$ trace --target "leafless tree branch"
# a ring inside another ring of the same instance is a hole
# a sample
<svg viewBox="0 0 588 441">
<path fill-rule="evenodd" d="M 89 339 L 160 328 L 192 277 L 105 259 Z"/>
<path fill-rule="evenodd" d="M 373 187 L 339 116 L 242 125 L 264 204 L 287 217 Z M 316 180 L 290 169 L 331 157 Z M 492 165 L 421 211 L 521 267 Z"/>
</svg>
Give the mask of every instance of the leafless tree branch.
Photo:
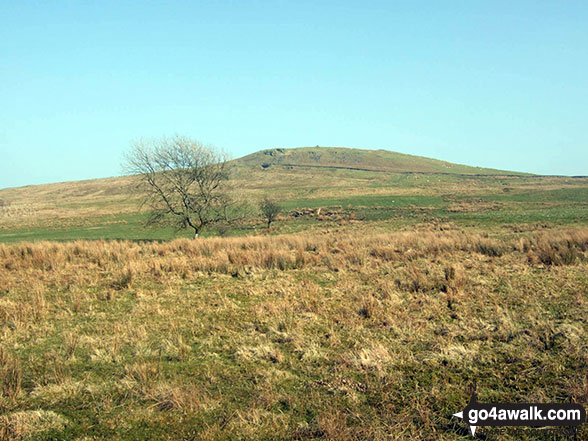
<svg viewBox="0 0 588 441">
<path fill-rule="evenodd" d="M 125 158 L 124 168 L 126 173 L 136 176 L 142 204 L 150 209 L 148 223 L 154 224 L 171 222 L 177 229 L 192 228 L 196 238 L 202 229 L 211 224 L 219 222 L 228 222 L 234 203 L 229 193 L 228 183 L 231 171 L 227 156 L 215 149 L 185 137 L 176 136 L 153 141 L 136 141 Z"/>
</svg>

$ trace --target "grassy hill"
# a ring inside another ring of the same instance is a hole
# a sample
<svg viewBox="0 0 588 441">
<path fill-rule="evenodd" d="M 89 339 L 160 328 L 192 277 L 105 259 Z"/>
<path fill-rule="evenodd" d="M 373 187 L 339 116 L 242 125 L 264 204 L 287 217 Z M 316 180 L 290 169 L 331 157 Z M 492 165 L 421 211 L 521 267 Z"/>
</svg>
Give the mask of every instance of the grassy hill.
<svg viewBox="0 0 588 441">
<path fill-rule="evenodd" d="M 385 151 L 318 147 L 310 148 L 265 150 L 234 160 L 235 170 L 233 181 L 240 197 L 250 201 L 252 206 L 265 195 L 279 200 L 284 210 L 273 232 L 286 233 L 312 229 L 327 229 L 345 224 L 361 228 L 367 223 L 373 228 L 386 230 L 433 222 L 477 226 L 584 223 L 588 216 L 588 178 L 547 177 L 458 165 L 431 159 Z M 131 190 L 132 177 L 112 178 L 60 183 L 0 190 L 0 242 L 16 242 L 25 240 L 116 239 L 144 240 L 183 237 L 184 233 L 166 229 L 149 230 L 142 226 L 146 214 L 139 210 L 137 196 Z M 252 215 L 240 226 L 227 233 L 231 235 L 266 234 L 261 219 Z M 204 233 L 215 236 L 215 230 Z M 305 213 L 296 217 L 295 212 Z"/>
<path fill-rule="evenodd" d="M 432 173 L 478 175 L 515 175 L 520 173 L 461 165 L 439 160 L 384 150 L 368 150 L 337 147 L 317 147 L 287 149 L 279 148 L 260 151 L 236 160 L 238 164 L 248 167 L 261 167 L 266 168 L 278 166 L 289 167 L 319 167 L 380 172 L 399 173 Z"/>
<path fill-rule="evenodd" d="M 225 236 L 188 239 L 169 229 L 145 230 L 135 194 L 130 191 L 132 176 L 0 190 L 0 428 L 0 440 L 135 440 L 139 439 L 264 440 L 443 440 L 470 439 L 467 426 L 451 416 L 469 401 L 468 385 L 476 381 L 480 402 L 588 402 L 587 355 L 588 179 L 526 175 L 479 169 L 389 152 L 322 148 L 266 151 L 235 160 L 234 184 L 239 196 L 254 203 L 267 194 L 279 201 L 284 210 L 270 233 L 255 212 Z M 546 433 L 533 428 L 480 428 L 476 434 L 480 439 L 529 440 L 539 437 L 588 440 L 585 424 L 575 433 L 557 429 Z M 203 236 L 216 236 L 223 232 L 210 230 Z"/>
</svg>

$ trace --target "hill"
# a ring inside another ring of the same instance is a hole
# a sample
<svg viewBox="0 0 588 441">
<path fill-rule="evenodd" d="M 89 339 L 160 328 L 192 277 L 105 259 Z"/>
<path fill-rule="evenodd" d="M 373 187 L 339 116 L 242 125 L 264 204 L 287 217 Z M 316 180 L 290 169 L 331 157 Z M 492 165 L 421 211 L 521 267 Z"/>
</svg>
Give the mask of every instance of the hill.
<svg viewBox="0 0 588 441">
<path fill-rule="evenodd" d="M 305 147 L 290 149 L 278 148 L 260 151 L 246 156 L 235 161 L 237 164 L 247 167 L 257 167 L 268 168 L 277 166 L 290 167 L 317 167 L 393 173 L 430 173 L 480 175 L 523 175 L 521 173 L 462 165 L 429 158 L 405 154 L 384 150 L 369 150 L 335 147 L 320 147 Z"/>
<path fill-rule="evenodd" d="M 265 150 L 234 160 L 235 170 L 233 182 L 240 198 L 249 200 L 251 208 L 263 197 L 268 196 L 279 201 L 284 210 L 272 232 L 283 233 L 338 227 L 345 224 L 362 228 L 390 229 L 411 228 L 418 224 L 447 223 L 464 226 L 531 225 L 539 223 L 543 225 L 584 223 L 588 216 L 588 178 L 538 176 L 453 164 L 442 161 L 386 151 L 315 147 L 309 148 Z M 12 188 L 0 190 L 0 242 L 16 242 L 26 240 L 114 239 L 159 240 L 181 237 L 184 233 L 166 229 L 147 229 L 142 225 L 146 215 L 139 207 L 137 196 L 131 189 L 132 176 Z M 235 235 L 267 234 L 261 219 L 252 211 L 242 223 L 227 232 L 209 231 L 204 235 L 228 234 Z"/>
</svg>

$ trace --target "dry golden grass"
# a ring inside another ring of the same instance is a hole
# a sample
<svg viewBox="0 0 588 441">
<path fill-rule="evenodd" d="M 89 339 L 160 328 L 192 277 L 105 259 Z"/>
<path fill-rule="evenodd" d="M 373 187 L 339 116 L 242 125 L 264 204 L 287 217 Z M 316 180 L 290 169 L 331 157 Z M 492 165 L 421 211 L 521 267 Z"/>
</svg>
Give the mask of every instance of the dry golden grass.
<svg viewBox="0 0 588 441">
<path fill-rule="evenodd" d="M 15 441 L 28 440 L 45 435 L 51 435 L 59 432 L 63 430 L 67 423 L 67 419 L 51 411 L 38 410 L 36 411 L 24 411 L 11 413 L 0 417 L 0 439 L 7 441 Z"/>
<path fill-rule="evenodd" d="M 19 271 L 41 272 L 59 279 L 71 272 L 82 278 L 93 277 L 78 270 L 96 269 L 99 275 L 109 277 L 113 288 L 120 289 L 131 285 L 135 277 L 159 277 L 170 274 L 184 278 L 195 272 L 216 272 L 230 274 L 241 271 L 276 269 L 284 270 L 319 265 L 349 267 L 361 266 L 369 258 L 378 261 L 412 261 L 422 257 L 440 256 L 452 252 L 474 252 L 493 257 L 500 257 L 503 253 L 526 252 L 530 261 L 551 265 L 570 264 L 588 248 L 588 228 L 543 231 L 529 237 L 515 237 L 505 240 L 491 239 L 485 234 L 466 233 L 462 231 L 412 231 L 389 234 L 375 234 L 359 237 L 355 234 L 320 234 L 259 237 L 213 238 L 202 240 L 179 239 L 168 242 L 139 243 L 122 241 L 76 241 L 63 243 L 43 242 L 10 245 L 0 244 L 0 263 L 3 268 L 4 283 L 10 286 L 10 274 L 20 279 Z M 455 268 L 446 277 L 450 279 L 455 277 Z M 408 266 L 408 272 L 415 271 Z"/>
<path fill-rule="evenodd" d="M 467 430 L 449 416 L 468 403 L 467 385 L 476 380 L 481 401 L 575 401 L 588 404 L 588 326 L 588 227 L 495 235 L 457 230 L 359 234 L 353 229 L 330 233 L 261 237 L 221 238 L 150 243 L 108 241 L 42 242 L 0 246 L 0 413 L 0 432 L 5 439 L 315 439 L 351 440 L 466 439 Z M 479 429 L 491 439 L 534 439 L 535 430 L 491 432 Z M 578 439 L 588 439 L 585 430 L 578 432 Z"/>
</svg>

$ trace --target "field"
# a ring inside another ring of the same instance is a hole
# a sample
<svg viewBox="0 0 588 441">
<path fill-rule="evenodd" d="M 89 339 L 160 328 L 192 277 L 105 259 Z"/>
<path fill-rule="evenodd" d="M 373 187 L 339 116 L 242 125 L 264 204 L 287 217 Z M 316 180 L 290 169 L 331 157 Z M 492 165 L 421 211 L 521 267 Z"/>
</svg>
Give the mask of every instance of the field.
<svg viewBox="0 0 588 441">
<path fill-rule="evenodd" d="M 186 239 L 181 231 L 145 229 L 129 177 L 0 190 L 0 440 L 446 440 L 471 439 L 467 426 L 450 415 L 463 409 L 475 384 L 480 402 L 588 402 L 588 178 L 534 176 L 460 166 L 412 157 L 390 156 L 384 165 L 381 157 L 337 150 L 319 152 L 309 149 L 285 160 L 281 152 L 249 156 L 236 163 L 235 186 L 252 205 L 267 194 L 279 200 L 284 210 L 269 232 L 258 214 L 250 212 L 242 223 L 227 231 L 208 230 L 201 240 Z M 588 439 L 586 425 L 577 430 L 479 427 L 475 437 L 488 440 Z"/>
<path fill-rule="evenodd" d="M 98 242 L 39 243 L 0 246 L 2 343 L 0 380 L 3 439 L 432 439 L 467 439 L 467 428 L 450 416 L 468 403 L 467 385 L 476 382 L 481 402 L 588 402 L 588 298 L 588 228 L 511 234 L 499 240 L 457 229 L 360 235 L 353 231 L 246 238 L 222 238 L 197 241 L 182 239 L 164 243 Z M 539 429 L 478 429 L 484 439 L 537 439 Z M 561 430 L 544 439 L 565 439 L 570 434 Z M 585 428 L 577 439 L 588 439 Z"/>
</svg>

